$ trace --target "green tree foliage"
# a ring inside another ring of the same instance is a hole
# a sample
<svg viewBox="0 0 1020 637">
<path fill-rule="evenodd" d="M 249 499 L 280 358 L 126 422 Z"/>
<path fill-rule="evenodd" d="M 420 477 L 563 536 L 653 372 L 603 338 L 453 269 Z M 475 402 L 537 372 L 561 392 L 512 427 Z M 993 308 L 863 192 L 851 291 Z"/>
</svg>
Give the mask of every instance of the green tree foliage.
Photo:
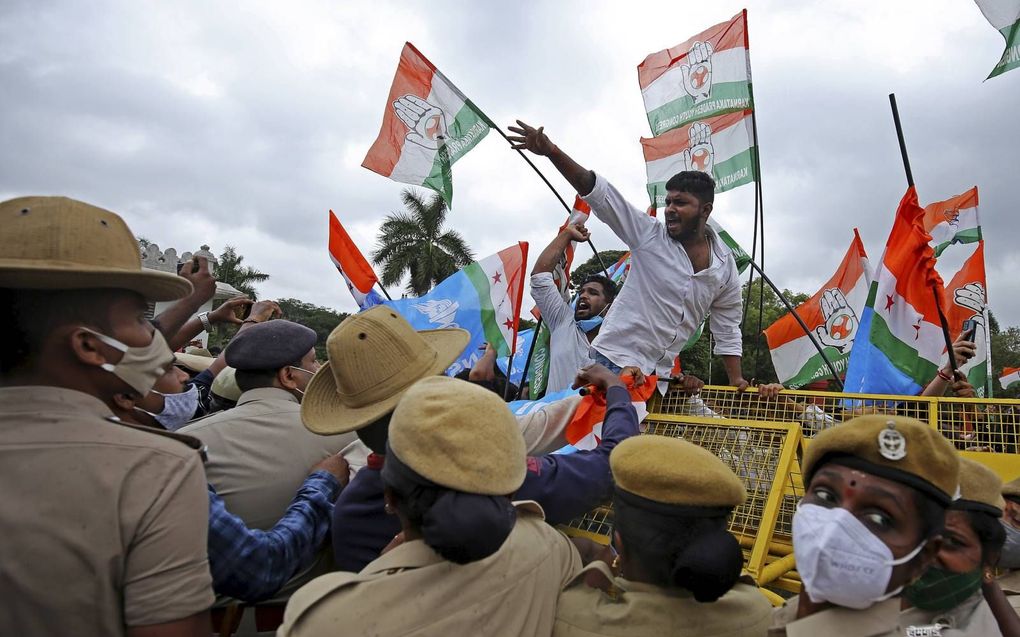
<svg viewBox="0 0 1020 637">
<path fill-rule="evenodd" d="M 426 200 L 422 194 L 406 188 L 400 196 L 408 212 L 394 212 L 386 217 L 380 229 L 375 250 L 371 255 L 373 262 L 381 267 L 381 281 L 384 286 L 398 285 L 405 275 L 410 277 L 405 290 L 415 296 L 423 296 L 435 285 L 474 261 L 475 257 L 463 237 L 455 230 L 444 230 L 443 226 L 447 212 L 446 204 L 438 193 Z"/>
<path fill-rule="evenodd" d="M 223 252 L 219 257 L 215 272 L 217 280 L 229 284 L 253 300 L 257 300 L 257 292 L 253 284 L 267 281 L 271 275 L 262 272 L 254 267 L 243 265 L 244 257 L 236 252 L 235 248 L 231 246 L 226 246 Z"/>
<path fill-rule="evenodd" d="M 318 336 L 315 348 L 320 362 L 324 362 L 327 358 L 325 346 L 327 337 L 337 325 L 349 316 L 349 314 L 324 307 L 318 306 L 295 299 L 288 298 L 277 301 L 283 313 L 283 317 L 294 322 L 304 325 L 314 330 Z"/>
<path fill-rule="evenodd" d="M 572 286 L 574 290 L 578 289 L 586 278 L 594 274 L 603 274 L 603 269 L 597 257 L 593 254 L 588 260 L 572 269 L 570 277 Z M 626 252 L 622 250 L 606 250 L 604 251 L 599 251 L 598 255 L 607 268 L 611 268 Z M 577 256 L 575 251 L 575 261 Z"/>
</svg>

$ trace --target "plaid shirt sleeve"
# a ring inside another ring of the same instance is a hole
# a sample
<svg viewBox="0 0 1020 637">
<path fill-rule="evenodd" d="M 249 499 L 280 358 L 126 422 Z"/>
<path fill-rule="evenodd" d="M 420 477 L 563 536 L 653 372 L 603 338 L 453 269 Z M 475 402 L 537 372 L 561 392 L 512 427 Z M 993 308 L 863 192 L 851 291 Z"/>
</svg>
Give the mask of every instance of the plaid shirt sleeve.
<svg viewBox="0 0 1020 637">
<path fill-rule="evenodd" d="M 249 529 L 241 519 L 227 511 L 223 501 L 209 484 L 210 508 L 208 542 L 209 561 L 215 593 L 248 602 L 256 602 L 270 597 L 303 567 L 309 564 L 329 533 L 333 504 L 341 489 L 340 483 L 329 472 L 317 471 L 306 479 L 282 518 L 268 531 Z"/>
</svg>

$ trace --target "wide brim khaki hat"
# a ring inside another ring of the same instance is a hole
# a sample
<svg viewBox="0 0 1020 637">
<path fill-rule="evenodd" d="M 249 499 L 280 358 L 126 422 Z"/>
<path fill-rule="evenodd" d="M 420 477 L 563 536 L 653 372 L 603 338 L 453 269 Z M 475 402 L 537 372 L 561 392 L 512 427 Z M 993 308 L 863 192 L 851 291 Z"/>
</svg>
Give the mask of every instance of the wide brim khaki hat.
<svg viewBox="0 0 1020 637">
<path fill-rule="evenodd" d="M 68 289 L 107 288 L 132 290 L 152 301 L 167 301 L 179 299 L 191 293 L 192 287 L 189 281 L 175 274 L 142 268 L 138 244 L 125 222 L 113 212 L 68 198 L 33 196 L 0 202 L 0 287 L 19 289 Z"/>
<path fill-rule="evenodd" d="M 174 353 L 175 363 L 193 372 L 202 372 L 209 368 L 215 360 L 214 358 L 187 353 Z"/>
<path fill-rule="evenodd" d="M 393 309 L 385 306 L 377 306 L 346 319 L 334 329 L 327 340 L 328 361 L 316 372 L 306 389 L 301 405 L 301 417 L 306 429 L 323 436 L 355 431 L 393 411 L 402 396 L 414 383 L 423 378 L 443 374 L 470 343 L 470 333 L 459 328 L 415 331 L 411 325 Z"/>
</svg>

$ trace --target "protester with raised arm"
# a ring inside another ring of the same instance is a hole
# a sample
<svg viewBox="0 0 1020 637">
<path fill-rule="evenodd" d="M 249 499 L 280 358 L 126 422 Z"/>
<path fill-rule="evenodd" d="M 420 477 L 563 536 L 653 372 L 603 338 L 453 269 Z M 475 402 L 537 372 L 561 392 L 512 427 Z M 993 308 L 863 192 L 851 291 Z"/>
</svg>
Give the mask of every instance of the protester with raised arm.
<svg viewBox="0 0 1020 637">
<path fill-rule="evenodd" d="M 510 139 L 516 149 L 525 149 L 548 158 L 592 209 L 632 251 L 632 266 L 627 282 L 605 318 L 598 335 L 592 342 L 596 361 L 616 371 L 629 366 L 667 376 L 678 353 L 708 315 L 716 344 L 714 352 L 722 357 L 730 383 L 742 391 L 749 386 L 741 371 L 741 300 L 738 273 L 734 257 L 706 223 L 713 207 L 715 183 L 709 175 L 696 171 L 684 171 L 667 180 L 665 225 L 625 201 L 620 193 L 603 178 L 578 164 L 552 142 L 540 126 L 536 129 L 519 120 Z"/>
<path fill-rule="evenodd" d="M 550 359 L 547 392 L 555 392 L 569 388 L 579 369 L 593 362 L 590 353 L 590 343 L 598 334 L 605 316 L 617 292 L 615 283 L 604 275 L 592 275 L 585 280 L 578 291 L 575 307 L 571 308 L 561 295 L 553 279 L 552 271 L 571 241 L 587 241 L 590 235 L 582 224 L 572 224 L 565 227 L 540 255 L 532 271 L 531 282 L 531 294 L 550 333 Z"/>
</svg>

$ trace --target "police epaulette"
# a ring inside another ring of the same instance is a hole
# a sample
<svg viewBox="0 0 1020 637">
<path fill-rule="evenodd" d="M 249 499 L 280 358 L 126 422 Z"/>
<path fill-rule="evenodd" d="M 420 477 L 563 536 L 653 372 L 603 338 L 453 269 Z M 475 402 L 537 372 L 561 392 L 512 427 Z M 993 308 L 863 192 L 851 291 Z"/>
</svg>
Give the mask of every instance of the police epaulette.
<svg viewBox="0 0 1020 637">
<path fill-rule="evenodd" d="M 177 441 L 199 452 L 203 463 L 207 462 L 207 447 L 201 440 L 194 436 L 172 432 L 157 428 L 129 423 L 115 416 L 107 416 L 106 420 L 112 423 Z"/>
</svg>

